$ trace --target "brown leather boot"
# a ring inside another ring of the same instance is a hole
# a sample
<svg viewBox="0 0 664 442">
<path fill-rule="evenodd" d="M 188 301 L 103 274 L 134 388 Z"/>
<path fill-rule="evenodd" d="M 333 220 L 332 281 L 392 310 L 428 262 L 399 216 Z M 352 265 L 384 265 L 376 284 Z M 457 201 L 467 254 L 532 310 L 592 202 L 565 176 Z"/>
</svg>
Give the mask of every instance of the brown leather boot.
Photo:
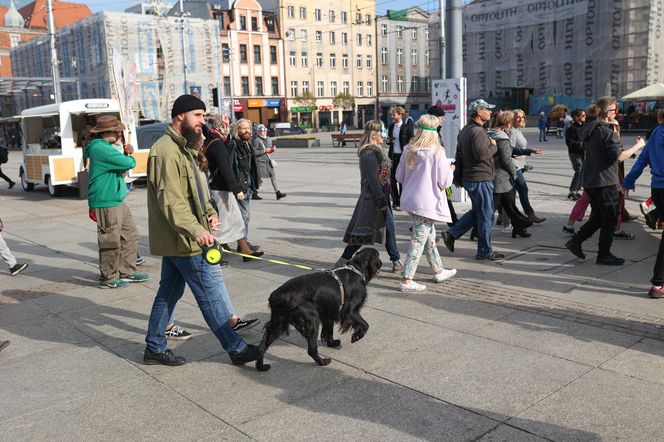
<svg viewBox="0 0 664 442">
<path fill-rule="evenodd" d="M 528 216 L 528 220 L 532 222 L 537 224 L 541 223 L 545 221 L 545 218 L 538 217 L 538 216 L 533 213 L 534 214 L 532 214 Z"/>
</svg>

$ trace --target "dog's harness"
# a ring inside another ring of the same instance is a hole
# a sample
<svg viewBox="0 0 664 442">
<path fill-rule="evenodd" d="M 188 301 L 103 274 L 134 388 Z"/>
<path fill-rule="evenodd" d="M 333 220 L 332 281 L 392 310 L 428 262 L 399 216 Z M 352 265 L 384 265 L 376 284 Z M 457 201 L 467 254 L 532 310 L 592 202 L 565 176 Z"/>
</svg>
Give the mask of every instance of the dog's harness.
<svg viewBox="0 0 664 442">
<path fill-rule="evenodd" d="M 360 276 L 364 284 L 365 280 L 364 274 L 355 267 L 351 265 L 345 265 L 345 266 L 334 268 L 335 269 L 324 270 L 324 273 L 326 273 L 333 277 L 339 286 L 340 294 L 340 306 L 343 306 L 345 302 L 345 292 L 344 288 L 343 283 L 339 277 L 335 272 L 342 270 L 347 270 L 351 271 Z"/>
</svg>

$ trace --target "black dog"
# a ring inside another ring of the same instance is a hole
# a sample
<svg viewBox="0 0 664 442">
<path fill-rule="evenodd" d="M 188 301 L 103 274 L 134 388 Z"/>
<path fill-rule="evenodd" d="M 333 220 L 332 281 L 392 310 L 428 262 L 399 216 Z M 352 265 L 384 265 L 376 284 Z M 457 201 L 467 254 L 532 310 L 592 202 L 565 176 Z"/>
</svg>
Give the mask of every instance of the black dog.
<svg viewBox="0 0 664 442">
<path fill-rule="evenodd" d="M 333 276 L 331 271 L 313 273 L 297 277 L 288 281 L 271 293 L 269 301 L 272 316 L 264 328 L 264 336 L 259 348 L 259 357 L 256 363 L 257 371 L 268 371 L 271 365 L 263 363 L 263 357 L 268 347 L 283 334 L 288 334 L 289 325 L 293 325 L 308 341 L 308 354 L 321 366 L 329 364 L 331 359 L 321 357 L 318 353 L 317 343 L 319 328 L 322 324 L 321 338 L 330 347 L 340 346 L 340 341 L 333 338 L 334 323 L 339 322 L 342 334 L 352 328 L 354 332 L 351 339 L 353 343 L 362 338 L 366 333 L 369 327 L 368 323 L 361 317 L 359 312 L 365 301 L 367 294 L 366 286 L 377 273 L 382 265 L 378 251 L 372 248 L 367 248 L 358 252 L 348 263 L 346 267 L 336 270 Z"/>
</svg>

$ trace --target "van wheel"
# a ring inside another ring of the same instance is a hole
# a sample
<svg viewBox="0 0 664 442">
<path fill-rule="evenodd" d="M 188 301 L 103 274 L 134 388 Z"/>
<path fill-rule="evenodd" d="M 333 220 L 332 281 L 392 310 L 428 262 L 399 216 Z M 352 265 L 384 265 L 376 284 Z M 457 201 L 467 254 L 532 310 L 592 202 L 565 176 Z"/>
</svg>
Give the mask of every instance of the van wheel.
<svg viewBox="0 0 664 442">
<path fill-rule="evenodd" d="M 21 180 L 21 184 L 24 191 L 33 191 L 34 189 L 34 184 L 27 181 L 23 167 L 21 167 L 19 173 Z"/>
<path fill-rule="evenodd" d="M 51 177 L 49 174 L 47 177 L 47 181 L 48 191 L 51 197 L 58 197 L 62 195 L 63 187 L 64 186 L 58 185 L 53 185 L 52 182 Z"/>
</svg>

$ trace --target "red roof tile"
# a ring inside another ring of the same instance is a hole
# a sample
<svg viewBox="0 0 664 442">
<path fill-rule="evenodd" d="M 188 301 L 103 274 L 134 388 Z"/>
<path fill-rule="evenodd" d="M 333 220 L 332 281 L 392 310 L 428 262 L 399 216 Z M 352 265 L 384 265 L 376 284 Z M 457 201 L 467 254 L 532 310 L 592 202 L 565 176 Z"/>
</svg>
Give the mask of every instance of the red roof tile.
<svg viewBox="0 0 664 442">
<path fill-rule="evenodd" d="M 82 3 L 77 3 L 65 2 L 53 0 L 53 11 L 55 27 L 60 28 L 71 24 L 92 15 L 92 13 L 88 6 Z M 27 28 L 38 29 L 47 29 L 47 15 L 46 0 L 36 0 L 20 9 L 19 12 L 25 19 Z"/>
</svg>

